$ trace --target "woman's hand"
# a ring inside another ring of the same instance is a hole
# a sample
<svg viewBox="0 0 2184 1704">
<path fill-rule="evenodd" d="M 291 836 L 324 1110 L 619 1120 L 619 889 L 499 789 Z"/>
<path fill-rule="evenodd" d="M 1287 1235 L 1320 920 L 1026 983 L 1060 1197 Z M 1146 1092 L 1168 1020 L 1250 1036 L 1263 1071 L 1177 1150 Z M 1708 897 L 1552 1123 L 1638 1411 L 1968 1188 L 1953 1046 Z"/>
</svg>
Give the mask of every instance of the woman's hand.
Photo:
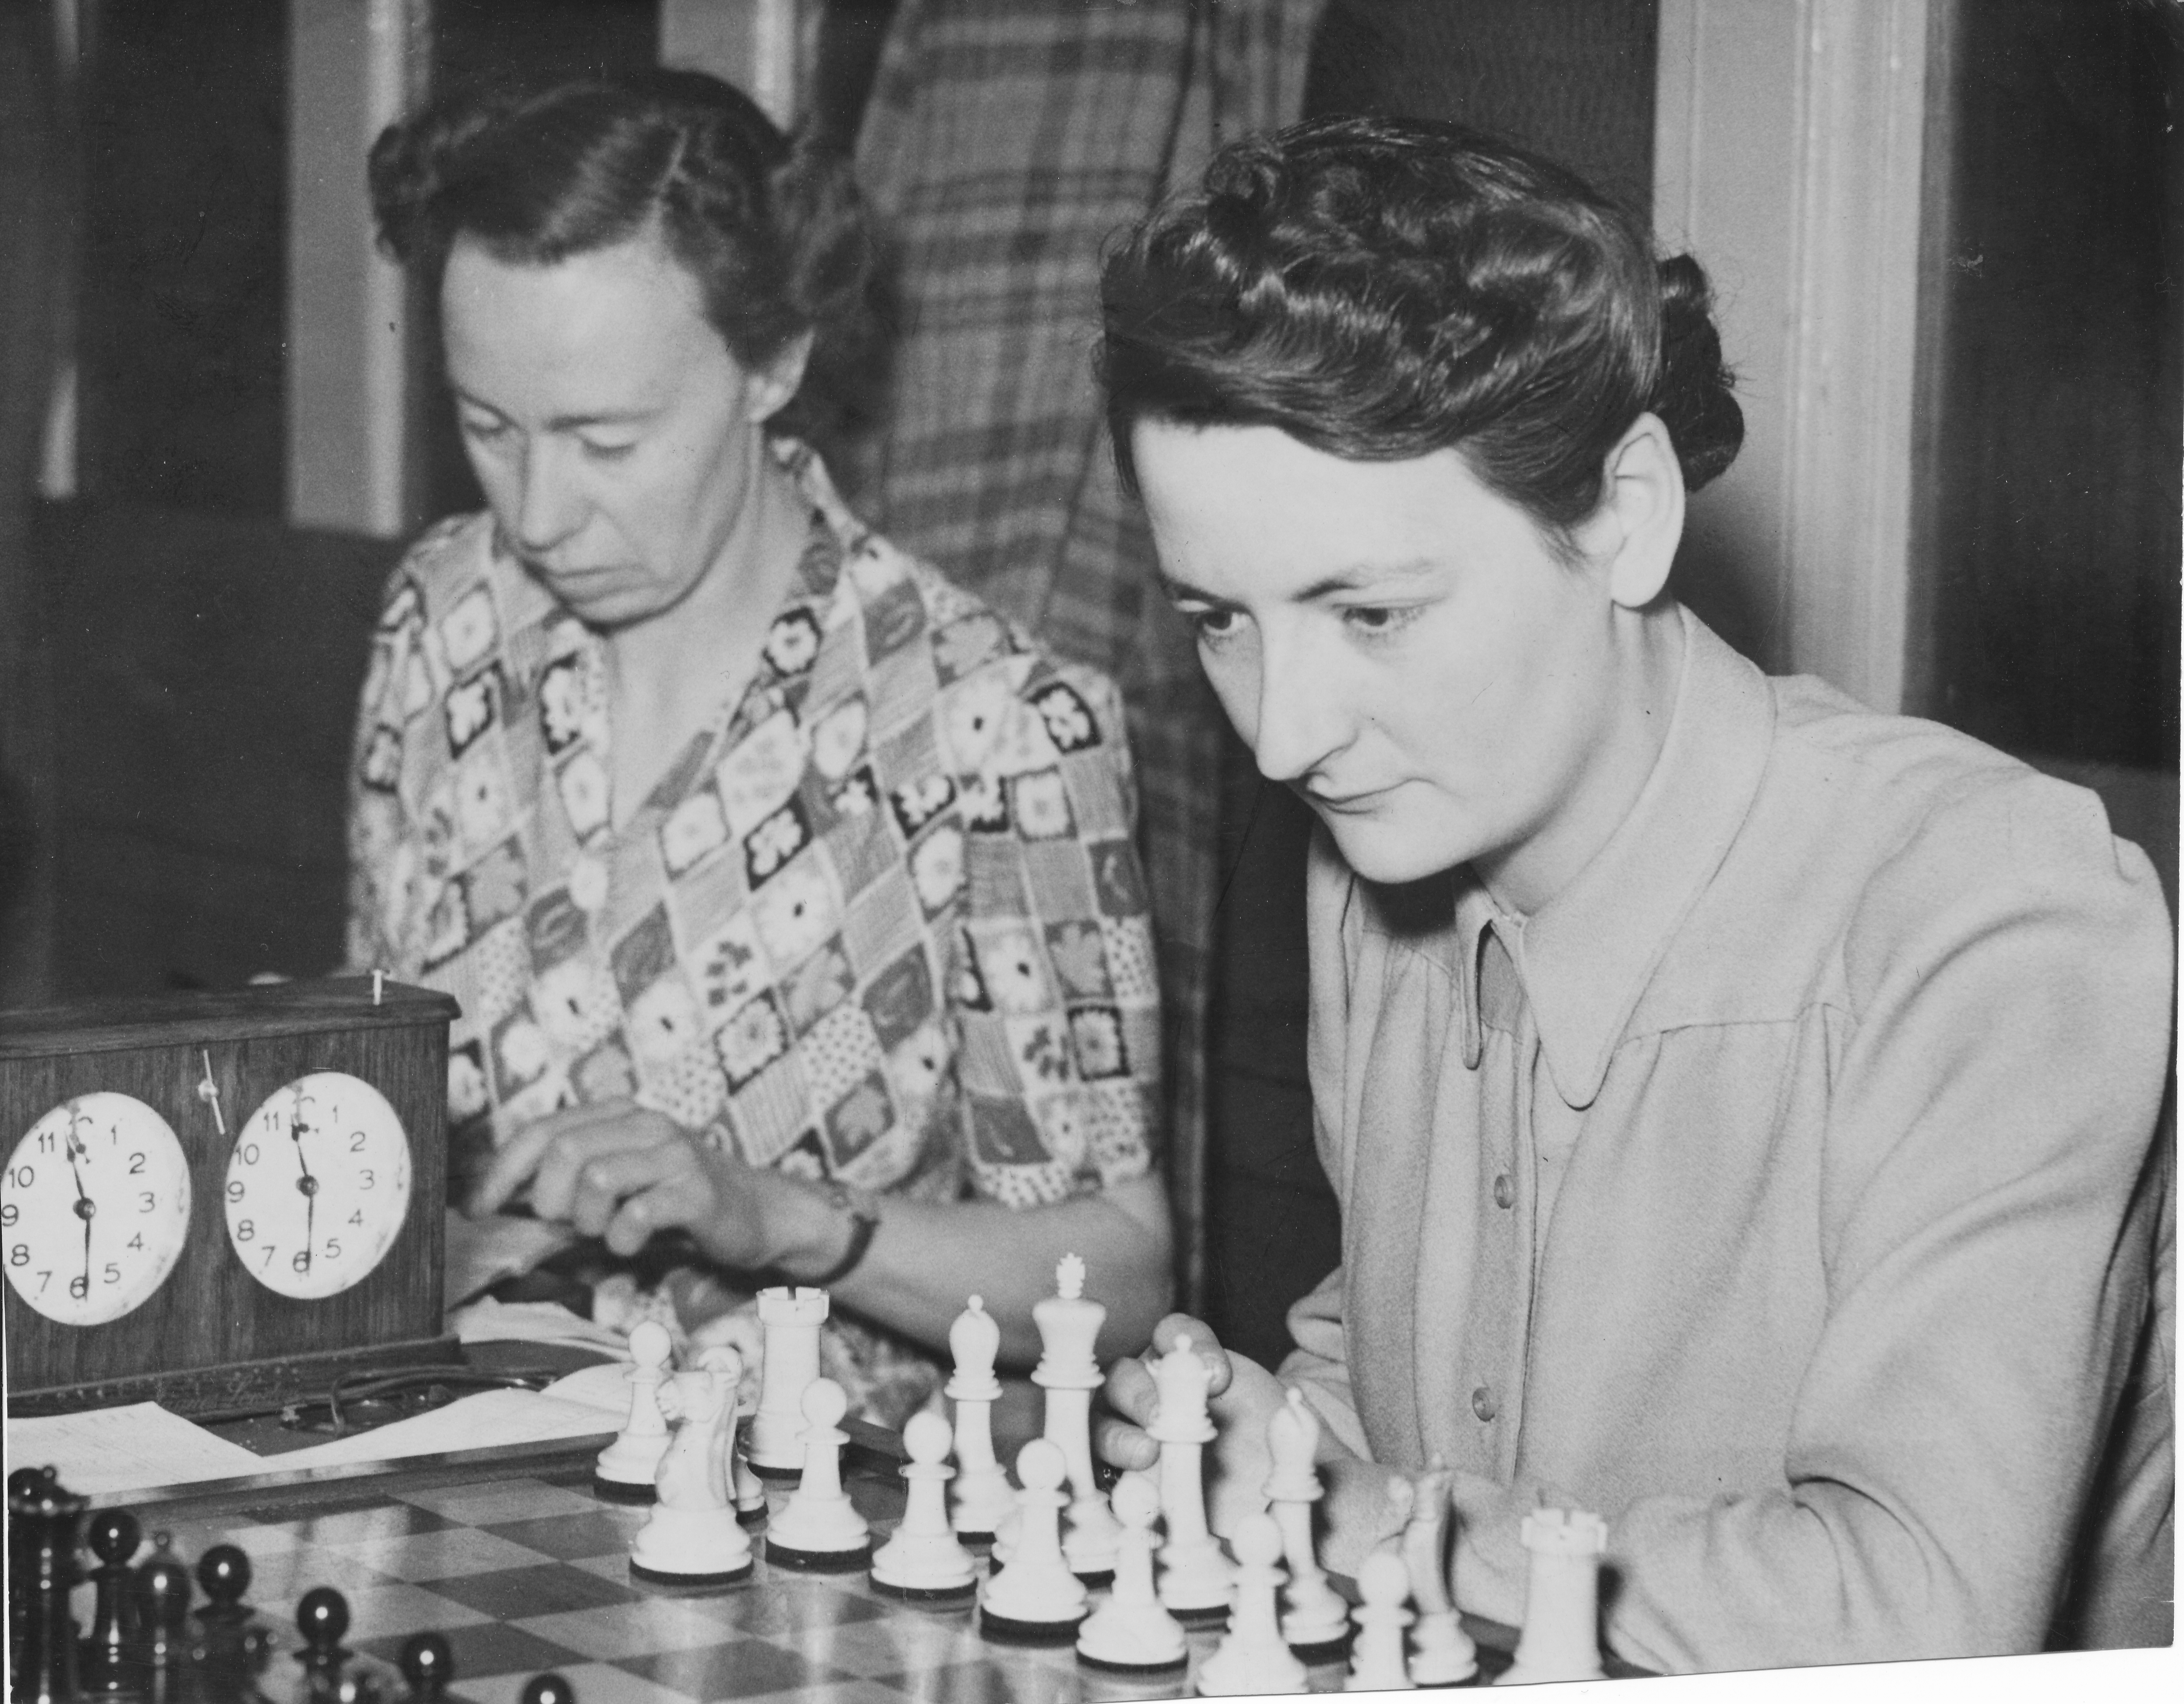
<svg viewBox="0 0 2184 1704">
<path fill-rule="evenodd" d="M 1153 1364 L 1184 1336 L 1210 1370 L 1208 1411 L 1217 1434 L 1203 1462 L 1208 1522 L 1217 1534 L 1229 1535 L 1244 1516 L 1267 1509 L 1265 1489 L 1273 1465 L 1268 1445 L 1268 1422 L 1286 1401 L 1284 1387 L 1265 1368 L 1247 1358 L 1228 1353 L 1206 1324 L 1183 1314 L 1170 1314 L 1157 1323 L 1145 1356 L 1119 1361 L 1111 1368 L 1101 1395 L 1108 1411 L 1095 1421 L 1094 1445 L 1104 1461 L 1125 1470 L 1155 1467 L 1161 1448 L 1148 1429 L 1157 1416 L 1158 1390 Z"/>
<path fill-rule="evenodd" d="M 528 1182 L 530 1207 L 539 1218 L 566 1222 L 585 1235 L 600 1237 L 616 1255 L 633 1256 L 660 1229 L 687 1230 L 709 1257 L 732 1268 L 755 1270 L 800 1256 L 817 1268 L 830 1257 L 822 1245 L 836 1217 L 820 1196 L 779 1172 L 754 1169 L 732 1154 L 710 1147 L 662 1114 L 624 1100 L 564 1110 L 526 1128 L 498 1154 L 469 1205 L 473 1216 L 496 1211 Z"/>
</svg>

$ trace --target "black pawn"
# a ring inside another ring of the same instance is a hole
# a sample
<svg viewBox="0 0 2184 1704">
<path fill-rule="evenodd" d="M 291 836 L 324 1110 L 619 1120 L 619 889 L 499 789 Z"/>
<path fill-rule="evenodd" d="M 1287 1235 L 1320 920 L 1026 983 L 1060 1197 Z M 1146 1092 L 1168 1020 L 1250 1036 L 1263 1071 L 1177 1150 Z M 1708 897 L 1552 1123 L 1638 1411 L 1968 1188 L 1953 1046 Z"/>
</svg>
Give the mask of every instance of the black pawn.
<svg viewBox="0 0 2184 1704">
<path fill-rule="evenodd" d="M 196 1578 L 209 1602 L 195 1613 L 201 1625 L 199 1692 L 209 1700 L 240 1701 L 256 1697 L 255 1679 L 265 1669 L 270 1643 L 265 1628 L 254 1623 L 252 1609 L 242 1601 L 253 1576 L 248 1555 L 231 1544 L 212 1545 L 198 1558 Z"/>
<path fill-rule="evenodd" d="M 196 1571 L 198 1583 L 208 1600 L 207 1607 L 197 1613 L 207 1622 L 239 1623 L 248 1618 L 252 1612 L 242 1601 L 251 1583 L 254 1571 L 248 1554 L 232 1543 L 211 1545 L 200 1558 Z"/>
<path fill-rule="evenodd" d="M 453 1675 L 452 1653 L 447 1640 L 438 1633 L 428 1631 L 412 1636 L 401 1649 L 398 1667 L 407 1683 L 412 1704 L 441 1704 Z"/>
<path fill-rule="evenodd" d="M 521 1696 L 521 1704 L 576 1704 L 576 1695 L 569 1682 L 558 1673 L 546 1672 L 533 1677 L 526 1685 Z"/>
<path fill-rule="evenodd" d="M 308 1698 L 331 1704 L 340 1696 L 343 1668 L 348 1654 L 340 1643 L 349 1625 L 349 1610 L 345 1597 L 334 1588 L 320 1586 L 306 1592 L 297 1606 L 295 1623 L 306 1644 L 298 1654 L 305 1668 Z"/>
<path fill-rule="evenodd" d="M 86 1544 L 99 1564 L 91 1572 L 95 1592 L 92 1628 L 81 1651 L 79 1681 L 86 1695 L 105 1696 L 136 1691 L 141 1684 L 140 1661 L 142 1655 L 135 1573 L 131 1565 L 142 1542 L 141 1524 L 129 1511 L 105 1510 L 92 1517 L 86 1533 Z"/>
<path fill-rule="evenodd" d="M 159 1687 L 159 1678 L 179 1668 L 187 1657 L 187 1620 L 192 1593 L 189 1571 L 172 1550 L 172 1535 L 164 1532 L 154 1534 L 154 1553 L 136 1572 L 135 1585 L 139 1619 L 140 1652 L 155 1688 Z"/>
</svg>

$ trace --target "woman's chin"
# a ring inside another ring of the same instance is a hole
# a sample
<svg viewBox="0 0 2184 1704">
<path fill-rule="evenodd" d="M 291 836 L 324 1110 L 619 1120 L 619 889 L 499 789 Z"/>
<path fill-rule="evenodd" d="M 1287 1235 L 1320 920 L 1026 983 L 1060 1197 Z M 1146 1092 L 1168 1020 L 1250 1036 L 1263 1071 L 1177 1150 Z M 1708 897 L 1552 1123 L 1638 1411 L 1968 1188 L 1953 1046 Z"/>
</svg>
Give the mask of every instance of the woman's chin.
<svg viewBox="0 0 2184 1704">
<path fill-rule="evenodd" d="M 1418 882 L 1442 874 L 1465 861 L 1473 853 L 1446 833 L 1427 833 L 1403 822 L 1324 811 L 1318 812 L 1349 868 L 1362 878 L 1381 885 L 1396 886 Z"/>
</svg>

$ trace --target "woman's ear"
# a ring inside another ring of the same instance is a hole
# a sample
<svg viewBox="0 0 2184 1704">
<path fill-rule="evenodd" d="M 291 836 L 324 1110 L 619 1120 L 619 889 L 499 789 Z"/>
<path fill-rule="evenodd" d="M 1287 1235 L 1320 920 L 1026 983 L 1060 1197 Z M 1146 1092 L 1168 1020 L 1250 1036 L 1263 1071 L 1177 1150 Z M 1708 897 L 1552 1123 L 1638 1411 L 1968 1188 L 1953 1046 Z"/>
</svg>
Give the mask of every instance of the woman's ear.
<svg viewBox="0 0 2184 1704">
<path fill-rule="evenodd" d="M 1668 428 L 1656 415 L 1641 413 L 1607 458 L 1602 507 L 1591 525 L 1609 522 L 1601 544 L 1608 549 L 1608 591 L 1616 604 L 1635 610 L 1653 602 L 1665 587 L 1680 537 L 1685 515 L 1685 494 L 1681 470 Z"/>
<path fill-rule="evenodd" d="M 789 341 L 767 364 L 749 374 L 746 395 L 750 423 L 756 426 L 772 417 L 794 397 L 801 385 L 813 346 L 814 334 L 808 330 Z"/>
</svg>

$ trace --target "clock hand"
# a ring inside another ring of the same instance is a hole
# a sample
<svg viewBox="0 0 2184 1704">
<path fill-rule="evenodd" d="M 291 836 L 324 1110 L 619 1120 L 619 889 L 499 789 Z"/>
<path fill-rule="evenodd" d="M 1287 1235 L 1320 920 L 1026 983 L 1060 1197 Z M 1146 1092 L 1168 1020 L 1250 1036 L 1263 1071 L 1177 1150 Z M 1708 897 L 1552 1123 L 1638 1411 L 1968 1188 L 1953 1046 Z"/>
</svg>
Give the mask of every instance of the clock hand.
<svg viewBox="0 0 2184 1704">
<path fill-rule="evenodd" d="M 87 1295 L 92 1265 L 92 1220 L 96 1207 L 83 1182 L 79 1162 L 83 1150 L 72 1128 L 66 1138 L 66 1148 L 78 1194 L 75 1210 L 83 1222 L 85 1250 L 84 1283 Z"/>
<path fill-rule="evenodd" d="M 306 1232 L 303 1257 L 304 1268 L 308 1269 L 312 1262 L 312 1250 L 315 1231 L 315 1206 L 319 1183 L 309 1171 L 302 1144 L 304 1128 L 299 1109 L 290 1116 L 291 1133 L 301 1173 L 297 1187 L 306 1199 Z"/>
</svg>

